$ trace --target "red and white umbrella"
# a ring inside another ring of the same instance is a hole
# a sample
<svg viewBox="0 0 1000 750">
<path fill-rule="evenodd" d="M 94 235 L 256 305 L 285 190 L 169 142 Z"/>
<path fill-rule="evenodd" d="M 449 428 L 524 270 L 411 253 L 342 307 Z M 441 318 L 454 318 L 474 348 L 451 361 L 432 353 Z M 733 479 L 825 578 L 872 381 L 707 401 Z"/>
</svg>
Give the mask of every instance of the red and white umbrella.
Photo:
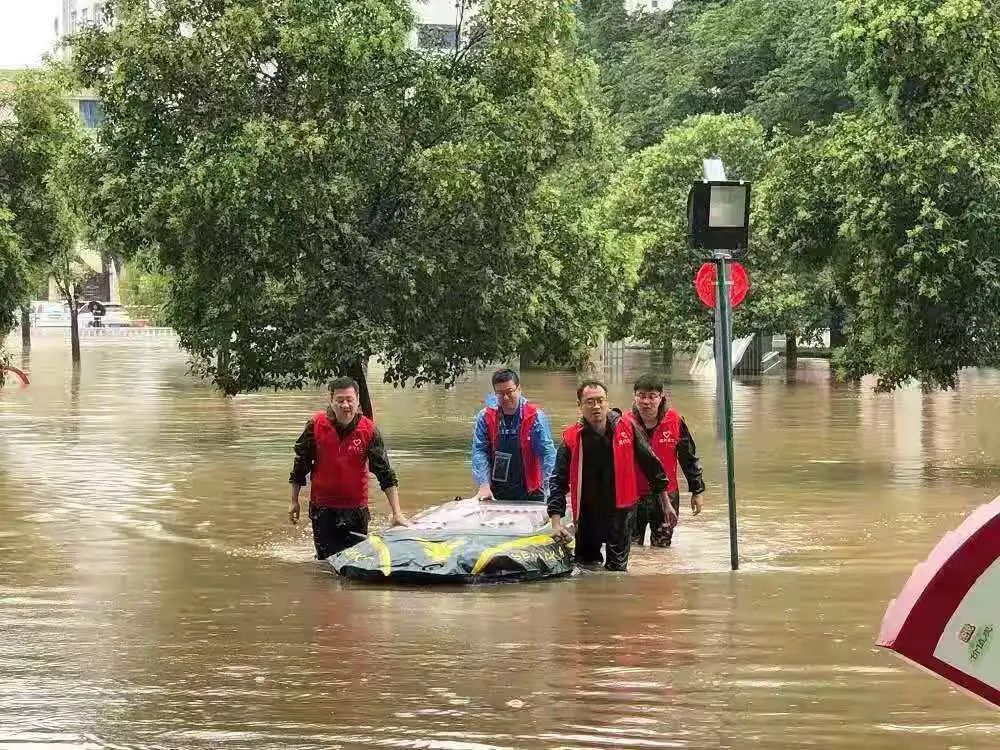
<svg viewBox="0 0 1000 750">
<path fill-rule="evenodd" d="M 884 617 L 877 644 L 922 668 L 948 680 L 993 707 L 1000 707 L 1000 501 L 1000 497 L 974 511 L 957 529 L 946 534 L 926 560 L 916 566 L 899 596 L 890 603 Z"/>
</svg>

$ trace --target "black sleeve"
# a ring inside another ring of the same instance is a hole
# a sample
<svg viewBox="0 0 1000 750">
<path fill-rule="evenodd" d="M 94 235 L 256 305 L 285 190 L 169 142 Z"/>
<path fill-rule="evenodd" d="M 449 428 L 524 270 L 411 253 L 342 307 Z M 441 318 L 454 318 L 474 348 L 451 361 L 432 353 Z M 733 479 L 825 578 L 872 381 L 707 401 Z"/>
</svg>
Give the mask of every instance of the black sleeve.
<svg viewBox="0 0 1000 750">
<path fill-rule="evenodd" d="M 294 444 L 294 452 L 295 456 L 292 470 L 289 479 L 289 483 L 301 486 L 306 486 L 308 476 L 312 470 L 315 458 L 315 443 L 313 419 L 311 417 L 307 422 L 304 430 Z"/>
<path fill-rule="evenodd" d="M 649 492 L 654 495 L 659 495 L 664 492 L 667 486 L 667 478 L 663 466 L 653 451 L 642 431 L 633 426 L 634 438 L 633 442 L 635 459 L 639 469 L 645 476 L 649 484 Z"/>
<path fill-rule="evenodd" d="M 570 451 L 564 440 L 557 451 L 555 468 L 549 483 L 549 493 L 547 509 L 549 515 L 565 516 L 567 507 L 566 498 L 569 488 Z"/>
<path fill-rule="evenodd" d="M 702 494 L 705 490 L 702 468 L 697 453 L 696 445 L 685 421 L 682 418 L 680 439 L 677 446 L 677 456 L 688 485 L 688 489 L 691 494 Z"/>
<path fill-rule="evenodd" d="M 383 491 L 398 485 L 397 477 L 390 464 L 384 442 L 380 431 L 376 428 L 369 444 L 367 454 L 369 469 L 377 478 Z"/>
</svg>

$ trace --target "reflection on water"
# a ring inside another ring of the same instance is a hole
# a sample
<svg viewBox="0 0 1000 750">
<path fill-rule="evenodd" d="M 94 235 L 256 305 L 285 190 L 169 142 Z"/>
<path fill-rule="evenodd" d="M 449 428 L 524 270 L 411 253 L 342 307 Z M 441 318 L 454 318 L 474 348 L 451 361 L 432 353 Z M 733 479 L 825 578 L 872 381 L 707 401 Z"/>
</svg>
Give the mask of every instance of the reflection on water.
<svg viewBox="0 0 1000 750">
<path fill-rule="evenodd" d="M 591 748 L 984 748 L 1000 746 L 997 715 L 871 647 L 886 603 L 939 537 L 1000 487 L 999 374 L 971 372 L 955 394 L 877 396 L 863 386 L 830 385 L 825 363 L 807 361 L 795 378 L 738 383 L 734 395 L 743 570 L 730 574 L 720 452 L 712 427 L 712 384 L 675 373 L 674 394 L 698 441 L 709 480 L 709 505 L 697 521 L 684 512 L 672 550 L 637 549 L 629 575 L 583 572 L 568 580 L 478 588 L 375 588 L 339 581 L 312 559 L 308 530 L 284 525 L 292 444 L 309 413 L 323 404 L 322 392 L 247 395 L 227 400 L 187 376 L 185 359 L 170 341 L 84 341 L 84 367 L 74 374 L 63 342 L 37 341 L 29 363 L 33 385 L 0 392 L 0 749 L 33 748 Z M 489 387 L 488 373 L 477 373 L 450 390 L 373 388 L 379 417 L 410 511 L 473 490 L 466 458 L 473 416 Z M 575 378 L 569 373 L 524 373 L 524 389 L 561 425 L 573 420 Z M 616 402 L 629 403 L 629 378 L 648 365 L 638 354 L 610 378 Z M 381 493 L 373 493 L 376 525 L 387 516 Z"/>
</svg>

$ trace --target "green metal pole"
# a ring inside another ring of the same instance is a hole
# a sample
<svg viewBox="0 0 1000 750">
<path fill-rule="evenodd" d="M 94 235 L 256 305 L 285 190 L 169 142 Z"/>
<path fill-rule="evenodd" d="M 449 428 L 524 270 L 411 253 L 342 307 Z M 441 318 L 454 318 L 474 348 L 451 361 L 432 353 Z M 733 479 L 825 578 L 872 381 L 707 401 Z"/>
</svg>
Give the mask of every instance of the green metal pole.
<svg viewBox="0 0 1000 750">
<path fill-rule="evenodd" d="M 732 353 L 731 314 L 729 294 L 729 254 L 716 253 L 714 258 L 717 268 L 717 305 L 720 315 L 720 326 L 722 362 L 717 364 L 723 368 L 723 418 L 726 452 L 727 487 L 729 518 L 731 562 L 732 571 L 739 570 L 739 561 L 736 504 L 733 427 L 732 410 Z"/>
</svg>

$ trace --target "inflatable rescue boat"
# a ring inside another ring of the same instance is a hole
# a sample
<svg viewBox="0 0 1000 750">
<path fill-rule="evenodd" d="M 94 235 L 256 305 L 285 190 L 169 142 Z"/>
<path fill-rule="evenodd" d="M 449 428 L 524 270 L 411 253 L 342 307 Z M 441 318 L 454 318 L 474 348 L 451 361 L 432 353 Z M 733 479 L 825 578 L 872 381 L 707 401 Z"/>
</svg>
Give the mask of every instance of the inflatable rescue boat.
<svg viewBox="0 0 1000 750">
<path fill-rule="evenodd" d="M 351 579 L 379 582 L 454 583 L 480 583 L 534 580 L 571 574 L 573 567 L 573 543 L 553 540 L 545 503 L 510 503 L 457 498 L 453 501 L 426 510 L 413 517 L 409 527 L 396 527 L 370 534 L 358 544 L 330 557 L 327 561 L 339 574 Z"/>
</svg>

